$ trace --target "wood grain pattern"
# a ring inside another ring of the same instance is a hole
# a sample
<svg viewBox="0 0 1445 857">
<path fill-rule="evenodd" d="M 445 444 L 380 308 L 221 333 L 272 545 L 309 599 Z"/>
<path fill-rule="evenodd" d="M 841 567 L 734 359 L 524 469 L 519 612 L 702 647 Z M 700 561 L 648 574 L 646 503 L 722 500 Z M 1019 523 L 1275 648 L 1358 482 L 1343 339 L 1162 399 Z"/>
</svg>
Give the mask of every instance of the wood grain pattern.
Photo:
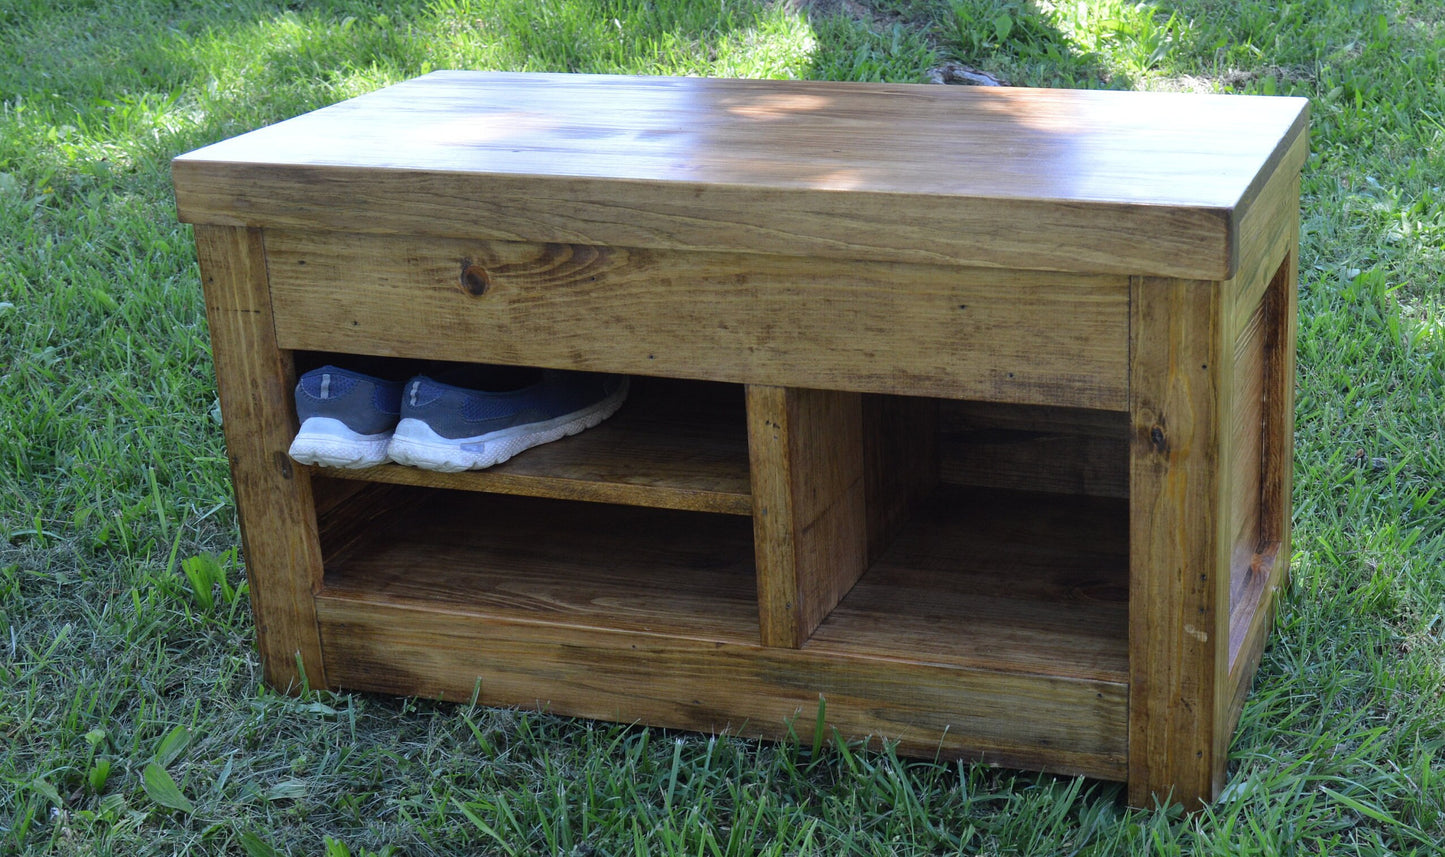
<svg viewBox="0 0 1445 857">
<path fill-rule="evenodd" d="M 1257 453 L 1259 495 L 1238 500 L 1253 509 L 1256 545 L 1253 555 L 1244 556 L 1247 538 L 1239 539 L 1232 562 L 1228 685 L 1224 690 L 1229 705 L 1217 730 L 1216 749 L 1222 756 L 1239 719 L 1273 619 L 1275 594 L 1288 575 L 1293 453 L 1297 258 L 1299 238 L 1299 166 L 1307 157 L 1308 137 L 1304 133 L 1292 143 L 1276 173 L 1266 179 L 1258 201 L 1242 220 L 1240 230 L 1241 264 L 1234 280 L 1222 287 L 1229 303 L 1230 326 L 1238 338 L 1258 324 L 1259 350 L 1248 357 L 1260 367 L 1251 387 L 1258 390 L 1261 430 Z"/>
<path fill-rule="evenodd" d="M 327 564 L 325 595 L 453 614 L 672 635 L 717 642 L 758 643 L 752 538 L 747 523 L 734 517 L 418 489 L 397 490 L 385 515 L 361 514 L 371 525 L 360 529 L 362 542 Z M 1029 493 L 941 490 L 920 507 L 890 549 L 845 596 L 802 648 L 838 655 L 935 663 L 957 668 L 1119 683 L 1127 682 L 1127 507 L 1122 501 Z"/>
<path fill-rule="evenodd" d="M 947 401 L 940 405 L 940 479 L 950 484 L 1118 498 L 1128 497 L 1128 450 L 1129 418 L 1127 413 L 1069 408 Z"/>
<path fill-rule="evenodd" d="M 318 601 L 332 681 L 355 688 L 467 700 L 481 678 L 481 702 L 700 729 L 737 729 L 778 738 L 796 713 L 804 737 L 820 694 L 827 698 L 830 722 L 849 736 L 902 737 L 905 752 L 934 752 L 1116 778 L 1123 777 L 1127 698 L 1127 507 L 1119 501 L 1005 492 L 939 492 L 909 523 L 885 558 L 868 571 L 801 649 L 761 647 L 754 612 L 750 536 L 738 518 L 426 490 L 371 532 L 374 544 L 329 567 Z"/>
<path fill-rule="evenodd" d="M 652 251 L 633 248 L 334 234 L 266 233 L 279 342 L 285 346 L 342 352 L 542 366 L 801 387 L 1041 403 L 1124 410 L 1127 348 L 1127 278 L 819 260 L 760 254 Z"/>
<path fill-rule="evenodd" d="M 1237 222 L 1259 193 L 1258 179 L 1276 165 L 1305 126 L 1304 99 L 807 82 L 439 72 L 181 156 L 174 165 L 181 217 L 188 222 L 373 232 L 408 232 L 515 240 L 696 250 L 734 248 L 828 258 L 1030 267 L 1227 279 L 1234 273 Z"/>
<path fill-rule="evenodd" d="M 1168 799 L 1195 808 L 1222 788 L 1229 741 L 1265 641 L 1289 555 L 1299 173 L 1308 151 L 1303 99 L 819 83 L 441 72 L 194 152 L 173 162 L 178 208 L 196 232 L 266 680 L 470 699 L 676 727 L 809 737 L 820 694 L 843 735 L 900 739 L 900 751 L 1127 779 L 1132 804 Z M 485 473 L 446 476 L 388 467 L 346 477 L 290 465 L 292 351 L 494 362 L 727 383 L 735 401 L 715 413 L 682 414 L 688 382 L 590 432 Z"/>
<path fill-rule="evenodd" d="M 1221 286 L 1229 303 L 1229 330 L 1238 332 L 1253 313 L 1281 260 L 1297 250 L 1298 238 L 1300 169 L 1308 156 L 1308 138 L 1302 133 L 1284 154 L 1279 171 L 1267 177 L 1256 201 L 1242 217 L 1238 236 L 1240 265 L 1233 278 Z"/>
<path fill-rule="evenodd" d="M 879 748 L 888 739 L 902 755 L 955 758 L 1112 779 L 1123 777 L 1127 688 L 1121 684 L 956 669 L 924 662 L 838 656 L 821 651 L 768 647 L 624 630 L 603 630 L 438 612 L 424 607 L 336 597 L 324 590 L 316 599 L 332 676 L 340 687 L 550 711 L 554 713 L 712 732 L 810 741 L 820 698 L 826 700 L 827 728 Z"/>
<path fill-rule="evenodd" d="M 866 569 L 868 556 L 861 404 L 859 394 L 751 385 L 747 388 L 748 426 L 754 508 L 753 515 L 761 641 L 768 646 L 800 647 Z"/>
<path fill-rule="evenodd" d="M 1260 547 L 1252 561 L 1246 585 L 1236 594 L 1231 605 L 1230 668 L 1231 703 L 1227 728 L 1232 731 L 1239 717 L 1273 619 L 1276 593 L 1288 577 L 1291 544 L 1295 355 L 1297 323 L 1297 225 L 1287 233 L 1289 251 L 1271 280 L 1264 295 L 1262 310 L 1266 332 L 1265 355 L 1264 432 L 1261 458 Z"/>
<path fill-rule="evenodd" d="M 308 472 L 293 466 L 286 452 L 295 431 L 290 357 L 276 346 L 261 234 L 258 230 L 197 226 L 195 232 L 227 449 L 239 516 L 243 521 L 243 545 L 260 658 L 268 683 L 281 690 L 326 686 L 312 596 L 323 576 Z"/>
<path fill-rule="evenodd" d="M 316 514 L 317 528 L 323 563 L 326 568 L 333 568 L 344 562 L 353 550 L 368 550 L 376 530 L 401 510 L 418 502 L 418 495 L 413 491 L 393 485 L 361 482 L 346 482 L 319 477 L 312 482 L 335 482 L 360 489 L 349 494 L 344 501 L 324 511 L 318 507 Z"/>
<path fill-rule="evenodd" d="M 1264 299 L 1264 314 L 1266 319 L 1265 368 L 1265 428 L 1262 457 L 1261 536 L 1262 550 L 1277 549 L 1282 561 L 1276 564 L 1270 583 L 1272 589 L 1281 586 L 1287 574 L 1292 534 L 1292 505 L 1298 305 L 1297 300 L 1299 226 L 1297 216 L 1290 219 L 1291 226 L 1285 241 L 1286 252 L 1268 287 Z"/>
<path fill-rule="evenodd" d="M 595 428 L 558 442 L 536 447 L 504 463 L 479 472 L 441 473 L 394 465 L 351 471 L 319 470 L 335 478 L 474 491 L 751 516 L 752 512 L 745 417 L 741 389 L 735 386 L 634 378 L 627 403 L 612 418 Z"/>
<path fill-rule="evenodd" d="M 1147 806 L 1156 800 L 1178 802 L 1191 809 L 1212 800 L 1222 786 L 1226 758 L 1215 750 L 1225 704 L 1220 699 L 1227 674 L 1229 578 L 1226 509 L 1222 486 L 1229 459 L 1224 424 L 1228 414 L 1228 366 L 1223 341 L 1220 297 L 1216 283 L 1139 277 L 1132 294 L 1130 488 L 1130 698 L 1129 795 L 1132 805 Z"/>
<path fill-rule="evenodd" d="M 1266 317 L 1262 301 L 1261 307 L 1239 333 L 1232 346 L 1230 380 L 1233 407 L 1229 424 L 1231 456 L 1228 473 L 1223 474 L 1228 486 L 1229 541 L 1226 546 L 1230 553 L 1231 605 L 1237 601 L 1239 593 L 1247 586 L 1255 557 L 1262 548 L 1262 527 L 1261 512 L 1267 376 L 1266 351 Z"/>
<path fill-rule="evenodd" d="M 1119 500 L 941 487 L 916 512 L 887 551 L 867 572 L 815 632 L 805 647 L 856 656 L 945 664 L 966 668 L 1060 676 L 1118 683 L 1128 682 L 1128 587 L 1127 506 Z"/>
<path fill-rule="evenodd" d="M 880 557 L 924 498 L 932 492 L 939 482 L 938 421 L 939 401 L 927 398 L 877 395 L 863 395 L 862 400 L 865 494 L 868 537 L 868 556 L 870 563 Z"/>
<path fill-rule="evenodd" d="M 547 621 L 567 626 L 624 629 L 714 641 L 757 643 L 758 631 L 751 523 L 738 517 L 531 498 L 401 487 L 388 515 L 372 518 L 362 546 L 355 546 L 327 565 L 324 590 L 333 598 L 356 598 L 447 613 Z"/>
<path fill-rule="evenodd" d="M 330 511 L 369 487 L 367 483 L 355 481 L 340 475 L 336 478 L 331 478 L 324 470 L 315 469 L 311 478 L 314 512 L 317 518 L 323 517 Z"/>
</svg>

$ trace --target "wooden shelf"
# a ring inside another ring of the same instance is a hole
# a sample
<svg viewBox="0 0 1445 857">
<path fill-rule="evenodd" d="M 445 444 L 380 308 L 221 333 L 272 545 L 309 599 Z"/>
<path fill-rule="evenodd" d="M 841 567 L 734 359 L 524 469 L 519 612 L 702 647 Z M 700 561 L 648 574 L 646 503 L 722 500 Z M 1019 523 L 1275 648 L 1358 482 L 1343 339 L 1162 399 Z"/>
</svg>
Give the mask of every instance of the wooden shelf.
<svg viewBox="0 0 1445 857">
<path fill-rule="evenodd" d="M 348 688 L 532 708 L 579 716 L 622 719 L 640 695 L 656 706 L 648 721 L 668 726 L 780 737 L 783 724 L 807 721 L 825 697 L 830 726 L 898 741 L 901 752 L 972 758 L 1115 779 L 1123 777 L 1128 693 L 1126 504 L 1117 500 L 944 487 L 909 520 L 896 540 L 801 648 L 761 644 L 750 521 L 738 517 L 475 493 L 374 486 L 395 495 L 360 514 L 342 510 L 341 518 L 371 522 L 334 528 L 355 539 L 330 559 L 315 604 L 327 671 Z"/>
<path fill-rule="evenodd" d="M 486 470 L 447 474 L 394 465 L 358 470 L 315 468 L 318 474 L 340 479 L 738 515 L 753 514 L 742 390 L 736 385 L 634 377 L 629 399 L 613 418 L 573 437 L 531 449 L 504 463 Z"/>
<path fill-rule="evenodd" d="M 328 563 L 319 599 L 408 607 L 447 614 L 542 622 L 567 626 L 620 629 L 736 643 L 756 643 L 759 639 L 751 522 L 737 517 L 530 498 L 516 499 L 478 493 L 417 490 L 394 498 L 355 541 Z"/>
<path fill-rule="evenodd" d="M 1127 503 L 1121 500 L 942 486 L 813 634 L 805 648 L 816 652 L 1116 683 L 1128 682 L 1128 582 Z"/>
<path fill-rule="evenodd" d="M 760 645 L 751 527 L 734 517 L 536 499 L 514 500 L 460 492 L 418 492 L 394 498 L 328 566 L 320 599 L 589 628 L 646 632 L 750 646 Z M 1118 683 L 1128 682 L 1126 505 L 1119 500 L 945 487 L 938 492 L 802 647 L 819 656 L 892 660 L 946 667 Z"/>
</svg>

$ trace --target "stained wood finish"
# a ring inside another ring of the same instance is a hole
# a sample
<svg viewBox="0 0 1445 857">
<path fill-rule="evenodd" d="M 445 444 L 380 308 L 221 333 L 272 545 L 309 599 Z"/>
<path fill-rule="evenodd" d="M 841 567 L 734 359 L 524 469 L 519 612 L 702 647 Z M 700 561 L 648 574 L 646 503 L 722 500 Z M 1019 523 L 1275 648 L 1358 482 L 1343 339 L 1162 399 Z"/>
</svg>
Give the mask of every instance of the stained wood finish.
<svg viewBox="0 0 1445 857">
<path fill-rule="evenodd" d="M 486 495 L 422 492 L 370 531 L 372 543 L 328 567 L 325 589 L 317 597 L 331 676 L 340 686 L 466 700 L 481 682 L 481 702 L 684 727 L 780 736 L 793 716 L 806 741 L 819 694 L 826 698 L 829 720 L 847 735 L 903 739 L 905 752 L 927 752 L 1116 778 L 1123 776 L 1127 699 L 1126 507 L 1119 501 L 996 492 L 943 492 L 928 501 L 885 557 L 870 569 L 801 649 L 760 647 L 752 588 L 751 539 L 744 522 L 733 518 Z"/>
<path fill-rule="evenodd" d="M 377 486 L 392 491 L 385 514 L 360 513 L 367 522 L 340 552 L 329 536 L 354 532 L 324 519 L 321 530 L 328 553 L 325 595 L 436 611 L 592 628 L 643 631 L 728 643 L 759 643 L 752 543 L 748 523 L 735 518 L 669 511 Z M 1127 682 L 1127 507 L 1119 501 L 1012 492 L 941 490 L 922 504 L 885 556 L 872 566 L 803 646 L 840 655 L 925 661 L 950 667 L 1117 683 Z"/>
<path fill-rule="evenodd" d="M 902 385 L 915 394 L 1124 410 L 1128 287 L 1126 278 L 810 259 L 751 253 L 702 253 L 598 246 L 268 231 L 266 240 L 279 340 L 285 347 L 596 370 L 737 382 L 892 393 Z"/>
<path fill-rule="evenodd" d="M 368 489 L 367 483 L 355 481 L 344 476 L 332 478 L 322 469 L 314 469 L 311 481 L 315 514 L 318 518 L 323 517 L 330 511 L 343 504 L 360 492 Z"/>
<path fill-rule="evenodd" d="M 1129 790 L 1131 804 L 1147 806 L 1157 799 L 1178 802 L 1191 809 L 1212 800 L 1223 782 L 1225 758 L 1215 753 L 1216 730 L 1222 721 L 1219 700 L 1227 673 L 1229 567 L 1227 507 L 1221 488 L 1229 457 L 1221 422 L 1230 412 L 1219 293 L 1215 283 L 1139 277 L 1132 294 L 1130 485 L 1130 705 Z"/>
<path fill-rule="evenodd" d="M 621 629 L 715 641 L 754 643 L 759 641 L 750 522 L 737 517 L 425 489 L 401 488 L 389 515 L 373 517 L 363 546 L 354 545 L 326 568 L 325 591 L 332 598 L 353 598 L 443 612 L 546 621 L 569 626 Z"/>
<path fill-rule="evenodd" d="M 751 453 L 759 617 L 762 640 L 766 646 L 801 646 L 865 570 L 868 558 L 861 401 L 858 394 L 749 385 L 747 389 L 749 448 Z"/>
<path fill-rule="evenodd" d="M 344 505 L 338 505 L 325 512 L 317 511 L 318 534 L 325 568 L 336 568 L 356 550 L 369 550 L 376 530 L 383 527 L 399 513 L 425 499 L 414 491 L 393 485 L 357 482 L 342 482 L 337 480 L 338 484 L 353 486 L 359 489 L 349 495 Z M 314 482 L 328 483 L 334 481 L 322 477 Z"/>
<path fill-rule="evenodd" d="M 539 446 L 488 470 L 443 474 L 394 464 L 353 471 L 320 469 L 322 473 L 341 479 L 720 513 L 745 516 L 753 514 L 742 390 L 735 386 L 636 378 L 623 409 L 601 425 L 561 442 Z"/>
<path fill-rule="evenodd" d="M 1235 273 L 1237 220 L 1304 126 L 1304 99 L 841 83 L 439 72 L 187 154 L 175 162 L 181 218 L 190 222 L 390 233 L 398 232 L 686 250 L 729 249 L 829 258 L 1004 266 L 1093 272 L 1146 273 L 1225 279 Z"/>
<path fill-rule="evenodd" d="M 277 348 L 260 231 L 197 225 L 195 232 L 225 435 L 238 513 L 244 522 L 242 537 L 259 653 L 267 681 L 279 689 L 326 686 L 313 598 L 322 576 L 322 560 L 316 534 L 313 500 L 308 472 L 293 465 L 285 453 L 295 432 L 291 357 Z"/>
<path fill-rule="evenodd" d="M 1128 496 L 1128 450 L 1129 418 L 1127 413 L 1066 408 L 949 401 L 940 405 L 940 479 L 952 484 L 1090 496 L 1124 498 Z"/>
<path fill-rule="evenodd" d="M 639 718 L 658 726 L 779 739 L 793 735 L 810 742 L 820 698 L 826 700 L 827 728 L 880 748 L 882 740 L 895 741 L 899 753 L 930 758 L 955 758 L 1109 779 L 1122 779 L 1127 694 L 1125 685 L 955 669 L 913 660 L 856 658 L 818 651 L 713 642 L 685 636 L 571 627 L 458 614 L 336 597 L 325 591 L 316 598 L 331 673 L 340 687 L 549 711 L 560 714 L 628 722 Z"/>
<path fill-rule="evenodd" d="M 782 735 L 788 718 L 806 739 L 820 694 L 843 735 L 899 738 L 900 750 L 1128 780 L 1131 803 L 1208 801 L 1222 786 L 1229 739 L 1264 644 L 1288 560 L 1299 172 L 1307 153 L 1303 100 L 1163 94 L 441 72 L 177 158 L 177 206 L 196 231 L 263 660 L 272 685 L 322 684 L 481 701 L 672 726 Z M 385 469 L 342 480 L 290 466 L 292 351 L 497 362 L 747 384 L 747 468 L 739 468 L 738 441 L 688 420 L 614 424 L 487 474 L 446 477 Z"/>
<path fill-rule="evenodd" d="M 1233 406 L 1229 424 L 1231 457 L 1229 471 L 1226 475 L 1229 497 L 1229 517 L 1231 584 L 1231 605 L 1238 603 L 1241 591 L 1248 586 L 1255 557 L 1262 549 L 1262 493 L 1267 371 L 1267 324 L 1263 301 L 1259 309 L 1236 335 L 1231 354 L 1231 385 Z"/>
<path fill-rule="evenodd" d="M 890 546 L 911 514 L 934 489 L 939 482 L 938 422 L 939 402 L 933 399 L 900 396 L 864 395 L 862 400 L 865 494 L 869 562 L 874 561 Z"/>
<path fill-rule="evenodd" d="M 1279 265 L 1289 255 L 1295 252 L 1298 244 L 1298 223 L 1300 170 L 1308 154 L 1308 138 L 1303 134 L 1291 143 L 1283 158 L 1280 170 L 1268 178 L 1257 200 L 1242 216 L 1239 239 L 1241 263 L 1233 279 L 1220 284 L 1229 306 L 1229 330 L 1238 332 L 1254 312 Z"/>
<path fill-rule="evenodd" d="M 887 551 L 841 601 L 804 646 L 863 657 L 899 658 L 960 667 L 1128 683 L 1128 588 L 1127 505 L 1117 500 L 943 487 L 922 503 Z"/>
<path fill-rule="evenodd" d="M 1291 537 L 1295 344 L 1297 325 L 1297 258 L 1292 249 L 1297 245 L 1297 234 L 1289 233 L 1291 251 L 1271 279 L 1261 304 L 1266 332 L 1263 405 L 1264 415 L 1258 553 L 1253 557 L 1243 586 L 1231 592 L 1230 677 L 1231 700 L 1228 732 L 1237 723 L 1273 619 L 1275 597 L 1288 575 Z"/>
</svg>

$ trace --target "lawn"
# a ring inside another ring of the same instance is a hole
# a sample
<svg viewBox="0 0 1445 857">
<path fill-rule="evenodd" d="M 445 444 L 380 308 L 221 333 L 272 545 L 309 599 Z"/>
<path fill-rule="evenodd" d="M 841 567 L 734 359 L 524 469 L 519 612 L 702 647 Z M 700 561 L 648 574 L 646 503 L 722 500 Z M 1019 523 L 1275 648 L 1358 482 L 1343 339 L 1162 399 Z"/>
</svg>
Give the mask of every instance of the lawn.
<svg viewBox="0 0 1445 857">
<path fill-rule="evenodd" d="M 990 2 L 983 0 L 606 0 L 317 0 L 0 0 L 0 854 L 1020 854 L 1440 854 L 1445 836 L 1445 189 L 1445 5 L 1429 0 Z M 895 757 L 891 752 L 744 741 L 433 702 L 317 692 L 286 698 L 261 685 L 191 233 L 176 222 L 168 160 L 183 151 L 437 68 L 462 68 L 917 81 L 948 59 L 1019 85 L 1296 94 L 1312 100 L 1312 153 L 1304 172 L 1292 579 L 1231 750 L 1231 782 L 1219 803 L 1198 814 L 1125 808 L 1118 784 Z"/>
</svg>

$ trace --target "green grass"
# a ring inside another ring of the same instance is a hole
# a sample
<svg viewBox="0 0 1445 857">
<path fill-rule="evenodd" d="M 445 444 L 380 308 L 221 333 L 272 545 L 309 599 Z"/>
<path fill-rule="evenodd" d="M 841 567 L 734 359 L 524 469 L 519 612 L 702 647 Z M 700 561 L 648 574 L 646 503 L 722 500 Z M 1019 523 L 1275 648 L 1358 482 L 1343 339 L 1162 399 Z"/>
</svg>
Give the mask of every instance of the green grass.
<svg viewBox="0 0 1445 857">
<path fill-rule="evenodd" d="M 1433 2 L 1354 0 L 1045 3 L 966 0 L 878 0 L 829 15 L 762 0 L 263 2 L 259 0 L 0 0 L 0 853 L 117 854 L 899 854 L 1436 854 L 1445 835 L 1445 73 L 1445 9 Z M 175 222 L 167 162 L 175 153 L 436 68 L 457 67 L 914 81 L 948 58 L 1021 84 L 1298 94 L 1312 99 L 1312 154 L 1303 179 L 1294 575 L 1231 752 L 1232 781 L 1220 803 L 1196 816 L 1125 810 L 1114 784 L 897 758 L 890 753 L 751 742 L 369 695 L 278 696 L 260 684 L 190 233 Z"/>
</svg>

